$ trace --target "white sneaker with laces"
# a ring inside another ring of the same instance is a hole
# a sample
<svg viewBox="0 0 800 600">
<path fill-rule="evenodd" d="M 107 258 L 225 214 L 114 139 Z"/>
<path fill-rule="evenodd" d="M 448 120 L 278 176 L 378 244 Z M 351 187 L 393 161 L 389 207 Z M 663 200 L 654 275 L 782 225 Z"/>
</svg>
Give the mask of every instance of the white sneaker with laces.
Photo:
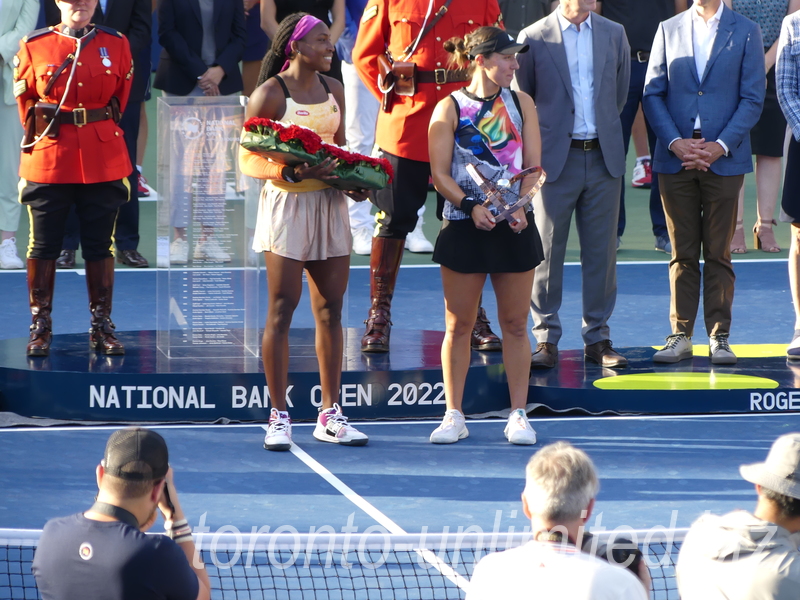
<svg viewBox="0 0 800 600">
<path fill-rule="evenodd" d="M 177 238 L 170 244 L 170 257 L 169 259 L 171 264 L 188 264 L 188 244 L 185 239 Z"/>
<path fill-rule="evenodd" d="M 425 236 L 422 228 L 423 222 L 422 218 L 418 217 L 415 229 L 406 237 L 405 244 L 405 249 L 406 249 L 413 253 L 432 253 L 434 249 L 433 245 Z"/>
<path fill-rule="evenodd" d="M 292 444 L 291 435 L 291 421 L 288 412 L 282 411 L 272 408 L 270 412 L 270 417 L 267 431 L 264 442 L 264 449 L 272 451 L 285 451 L 289 450 Z"/>
<path fill-rule="evenodd" d="M 524 410 L 522 409 L 516 409 L 510 412 L 507 424 L 504 431 L 505 436 L 510 443 L 518 445 L 531 445 L 535 444 L 537 440 L 535 431 L 530 424 Z"/>
<path fill-rule="evenodd" d="M 353 253 L 360 255 L 370 255 L 372 246 L 373 230 L 371 227 L 362 227 L 351 231 L 352 233 L 353 240 L 352 247 Z"/>
<path fill-rule="evenodd" d="M 0 245 L 0 269 L 23 269 L 23 263 L 17 254 L 16 243 L 16 239 L 13 237 L 3 241 Z"/>
<path fill-rule="evenodd" d="M 436 444 L 449 444 L 454 443 L 469 436 L 468 430 L 465 424 L 465 417 L 461 412 L 455 409 L 446 410 L 442 423 L 431 433 L 430 442 Z"/>
<path fill-rule="evenodd" d="M 665 346 L 654 354 L 653 358 L 653 362 L 660 363 L 675 363 L 687 359 L 693 358 L 693 350 L 691 338 L 682 333 L 667 336 Z"/>
<path fill-rule="evenodd" d="M 638 157 L 633 170 L 631 185 L 635 188 L 650 188 L 652 183 L 652 173 L 651 158 L 647 156 L 645 157 Z"/>
<path fill-rule="evenodd" d="M 733 364 L 737 364 L 737 358 L 731 349 L 728 342 L 728 334 L 718 334 L 709 338 L 709 355 L 711 363 L 720 365 Z"/>
<path fill-rule="evenodd" d="M 317 440 L 349 446 L 359 446 L 366 445 L 369 439 L 367 435 L 359 431 L 348 423 L 347 417 L 343 416 L 340 406 L 335 403 L 333 407 L 322 411 L 319 414 L 313 435 Z"/>
<path fill-rule="evenodd" d="M 216 239 L 212 237 L 210 237 L 205 240 L 199 241 L 196 245 L 194 250 L 193 257 L 196 260 L 206 260 L 214 262 L 231 262 L 231 255 L 224 251 Z"/>
</svg>

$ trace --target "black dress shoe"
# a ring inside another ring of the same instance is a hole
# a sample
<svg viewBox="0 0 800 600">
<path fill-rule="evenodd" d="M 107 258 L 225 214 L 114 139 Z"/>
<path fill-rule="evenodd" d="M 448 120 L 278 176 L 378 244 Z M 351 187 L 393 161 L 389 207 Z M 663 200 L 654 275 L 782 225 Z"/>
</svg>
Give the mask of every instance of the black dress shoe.
<svg viewBox="0 0 800 600">
<path fill-rule="evenodd" d="M 623 356 L 615 351 L 610 340 L 602 340 L 602 341 L 586 346 L 584 351 L 585 358 L 607 368 L 624 368 L 628 366 L 628 360 Z"/>
<path fill-rule="evenodd" d="M 71 269 L 75 267 L 75 263 L 76 251 L 64 249 L 60 254 L 56 261 L 56 268 L 61 269 Z"/>
<path fill-rule="evenodd" d="M 555 344 L 544 342 L 538 343 L 534 352 L 531 358 L 531 369 L 547 369 L 552 368 L 558 363 L 558 350 Z"/>
<path fill-rule="evenodd" d="M 141 255 L 137 250 L 124 250 L 118 251 L 117 258 L 117 262 L 134 268 L 146 268 L 150 266 L 146 258 Z"/>
</svg>

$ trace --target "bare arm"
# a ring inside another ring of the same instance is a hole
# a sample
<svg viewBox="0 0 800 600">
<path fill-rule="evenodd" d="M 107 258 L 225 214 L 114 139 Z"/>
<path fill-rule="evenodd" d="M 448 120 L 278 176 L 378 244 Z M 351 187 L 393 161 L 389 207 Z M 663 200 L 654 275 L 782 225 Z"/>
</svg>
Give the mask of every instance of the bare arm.
<svg viewBox="0 0 800 600">
<path fill-rule="evenodd" d="M 260 24 L 261 28 L 267 35 L 272 40 L 278 28 L 278 23 L 276 19 L 276 6 L 274 0 L 261 0 L 260 13 Z"/>
<path fill-rule="evenodd" d="M 331 43 L 335 44 L 344 30 L 346 18 L 345 15 L 346 7 L 345 0 L 334 0 L 332 8 L 330 12 L 332 17 L 330 29 L 331 39 Z"/>
<path fill-rule="evenodd" d="M 688 9 L 688 1 L 686 0 L 675 0 L 675 14 L 678 14 Z"/>
</svg>

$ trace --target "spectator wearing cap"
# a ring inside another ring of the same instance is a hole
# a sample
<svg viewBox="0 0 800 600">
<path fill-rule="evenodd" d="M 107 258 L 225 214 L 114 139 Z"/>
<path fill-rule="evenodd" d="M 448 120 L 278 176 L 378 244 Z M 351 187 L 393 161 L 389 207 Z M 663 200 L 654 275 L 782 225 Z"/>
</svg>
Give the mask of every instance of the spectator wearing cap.
<svg viewBox="0 0 800 600">
<path fill-rule="evenodd" d="M 740 474 L 747 481 L 754 484 L 758 499 L 754 513 L 740 510 L 721 516 L 705 514 L 692 525 L 681 548 L 676 569 L 679 592 L 683 600 L 786 600 L 800 598 L 800 555 L 793 535 L 800 530 L 800 433 L 791 433 L 779 437 L 772 446 L 765 462 L 740 466 Z"/>
<path fill-rule="evenodd" d="M 50 520 L 45 526 L 34 559 L 32 568 L 42 600 L 80 599 L 85 600 L 110 600 L 160 598 L 172 600 L 204 600 L 210 598 L 210 582 L 202 563 L 198 563 L 191 531 L 179 502 L 165 440 L 158 434 L 143 428 L 129 428 L 115 431 L 108 440 L 103 461 L 97 466 L 96 473 L 99 490 L 96 501 L 86 512 Z M 167 535 L 144 535 L 155 523 L 158 509 L 164 515 Z"/>
</svg>

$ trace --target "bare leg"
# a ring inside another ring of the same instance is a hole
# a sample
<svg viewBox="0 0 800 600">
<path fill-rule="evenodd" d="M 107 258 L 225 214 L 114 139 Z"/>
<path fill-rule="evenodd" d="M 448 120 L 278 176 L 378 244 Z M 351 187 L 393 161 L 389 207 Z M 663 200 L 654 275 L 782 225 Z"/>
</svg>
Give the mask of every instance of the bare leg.
<svg viewBox="0 0 800 600">
<path fill-rule="evenodd" d="M 498 307 L 498 319 L 503 335 L 503 360 L 508 382 L 512 410 L 526 407 L 529 389 L 530 357 L 531 348 L 528 333 L 528 314 L 530 306 L 530 292 L 533 284 L 534 270 L 520 273 L 498 273 L 490 275 L 496 295 Z"/>
<path fill-rule="evenodd" d="M 792 223 L 791 228 L 791 243 L 788 260 L 788 266 L 790 286 L 795 313 L 796 318 L 795 323 L 795 330 L 800 329 L 800 225 Z"/>
<path fill-rule="evenodd" d="M 243 91 L 243 95 L 249 97 L 255 89 L 260 71 L 261 61 L 243 61 L 242 64 Z"/>
<path fill-rule="evenodd" d="M 781 185 L 782 171 L 782 161 L 780 157 L 772 157 L 761 155 L 756 155 L 756 164 L 757 206 L 758 218 L 761 223 L 770 224 L 774 218 L 774 214 Z"/>
<path fill-rule="evenodd" d="M 281 411 L 286 411 L 285 397 L 288 377 L 289 345 L 288 335 L 293 313 L 297 306 L 302 292 L 302 274 L 304 266 L 303 262 L 279 256 L 271 252 L 265 252 L 268 288 L 268 308 L 265 329 L 262 341 L 262 359 L 272 406 Z"/>
<path fill-rule="evenodd" d="M 148 120 L 144 102 L 141 102 L 140 122 L 137 140 L 137 149 L 136 164 L 142 166 L 148 137 Z"/>
<path fill-rule="evenodd" d="M 470 341 L 480 298 L 486 277 L 486 274 L 469 274 L 459 273 L 442 266 L 441 273 L 445 302 L 446 316 L 446 331 L 441 350 L 441 357 L 447 410 L 455 409 L 461 411 L 465 381 L 470 363 Z M 529 299 L 526 303 L 526 318 L 529 304 Z"/>
<path fill-rule="evenodd" d="M 637 157 L 649 156 L 650 154 L 647 131 L 641 106 L 640 106 L 635 118 L 632 128 L 632 137 Z"/>
<path fill-rule="evenodd" d="M 330 408 L 338 401 L 341 378 L 343 347 L 343 334 L 341 320 L 343 298 L 348 282 L 350 259 L 349 255 L 319 261 L 307 262 L 306 267 L 308 274 L 311 305 L 316 325 L 315 344 L 319 367 L 323 410 Z"/>
</svg>

